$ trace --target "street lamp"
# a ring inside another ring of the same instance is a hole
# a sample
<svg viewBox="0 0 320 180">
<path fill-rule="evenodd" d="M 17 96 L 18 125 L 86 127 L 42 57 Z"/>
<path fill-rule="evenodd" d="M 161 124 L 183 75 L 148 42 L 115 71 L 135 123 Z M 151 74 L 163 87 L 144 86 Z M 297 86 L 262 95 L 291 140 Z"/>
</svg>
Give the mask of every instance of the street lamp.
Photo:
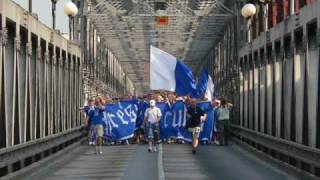
<svg viewBox="0 0 320 180">
<path fill-rule="evenodd" d="M 64 9 L 65 14 L 69 17 L 69 39 L 72 40 L 73 40 L 73 34 L 74 20 L 74 16 L 78 13 L 78 9 L 76 5 L 72 2 L 69 2 L 65 4 Z"/>
<path fill-rule="evenodd" d="M 32 0 L 28 0 L 29 13 L 32 13 Z"/>
<path fill-rule="evenodd" d="M 248 36 L 247 40 L 250 44 L 251 40 L 251 28 L 252 18 L 256 13 L 256 9 L 255 5 L 254 5 L 250 3 L 249 3 L 245 5 L 244 5 L 241 11 L 242 16 L 247 19 L 247 36 Z"/>
<path fill-rule="evenodd" d="M 56 20 L 56 4 L 58 0 L 51 0 L 52 4 L 52 29 L 55 30 Z"/>
</svg>

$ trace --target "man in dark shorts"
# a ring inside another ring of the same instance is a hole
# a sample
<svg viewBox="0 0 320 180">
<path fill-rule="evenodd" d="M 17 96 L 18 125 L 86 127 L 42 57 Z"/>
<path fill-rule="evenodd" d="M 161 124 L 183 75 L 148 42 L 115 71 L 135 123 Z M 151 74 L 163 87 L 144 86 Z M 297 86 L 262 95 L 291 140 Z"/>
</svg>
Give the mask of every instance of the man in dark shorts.
<svg viewBox="0 0 320 180">
<path fill-rule="evenodd" d="M 203 110 L 197 106 L 197 101 L 194 99 L 192 99 L 191 102 L 191 106 L 188 108 L 187 113 L 187 117 L 189 121 L 188 124 L 188 131 L 192 133 L 192 153 L 194 154 L 196 153 L 196 149 L 198 145 L 198 141 L 201 129 L 201 123 L 205 121 L 207 117 L 207 116 Z"/>
</svg>

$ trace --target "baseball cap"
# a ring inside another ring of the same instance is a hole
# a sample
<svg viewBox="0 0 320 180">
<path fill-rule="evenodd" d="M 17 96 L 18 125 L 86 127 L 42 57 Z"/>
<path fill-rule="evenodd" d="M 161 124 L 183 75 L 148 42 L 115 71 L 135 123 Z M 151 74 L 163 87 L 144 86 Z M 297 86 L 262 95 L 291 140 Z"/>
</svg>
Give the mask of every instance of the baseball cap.
<svg viewBox="0 0 320 180">
<path fill-rule="evenodd" d="M 150 100 L 150 106 L 155 106 L 156 104 L 155 100 Z"/>
</svg>

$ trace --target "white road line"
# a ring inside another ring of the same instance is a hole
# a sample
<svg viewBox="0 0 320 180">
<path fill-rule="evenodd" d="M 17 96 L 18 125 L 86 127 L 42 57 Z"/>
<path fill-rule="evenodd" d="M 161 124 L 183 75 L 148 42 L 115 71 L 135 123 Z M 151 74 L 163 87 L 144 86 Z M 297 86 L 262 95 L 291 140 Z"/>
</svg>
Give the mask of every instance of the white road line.
<svg viewBox="0 0 320 180">
<path fill-rule="evenodd" d="M 165 180 L 165 177 L 163 165 L 163 158 L 162 156 L 163 152 L 162 148 L 162 144 L 159 145 L 158 158 L 158 179 L 161 180 Z"/>
</svg>

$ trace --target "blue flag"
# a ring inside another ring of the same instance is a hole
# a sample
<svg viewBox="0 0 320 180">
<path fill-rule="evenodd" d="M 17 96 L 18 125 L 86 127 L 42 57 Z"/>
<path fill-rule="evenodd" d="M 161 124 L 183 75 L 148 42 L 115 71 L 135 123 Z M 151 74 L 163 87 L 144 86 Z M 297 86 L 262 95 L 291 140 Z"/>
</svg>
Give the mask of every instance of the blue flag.
<svg viewBox="0 0 320 180">
<path fill-rule="evenodd" d="M 184 127 L 186 123 L 186 117 L 185 115 L 186 111 L 185 105 L 182 101 L 178 101 L 170 107 L 169 105 L 165 103 L 162 107 L 158 106 L 162 112 L 162 117 L 160 121 L 160 134 L 162 139 L 165 138 L 184 138 L 182 134 L 181 136 L 180 129 Z"/>
<path fill-rule="evenodd" d="M 150 106 L 149 105 L 146 101 L 141 100 L 143 101 L 139 101 L 138 104 L 137 118 L 136 123 L 136 129 L 140 128 L 142 126 L 144 119 L 146 109 Z"/>
<path fill-rule="evenodd" d="M 204 68 L 203 67 L 200 74 L 200 78 L 198 82 L 196 90 L 193 94 L 193 98 L 201 98 L 205 93 L 207 89 L 208 83 L 208 73 L 206 69 Z"/>
<path fill-rule="evenodd" d="M 200 140 L 205 141 L 211 140 L 214 132 L 214 124 L 215 120 L 214 117 L 214 113 L 213 108 L 210 102 L 201 102 L 197 104 L 207 115 L 207 119 L 204 124 L 203 122 L 202 129 L 202 130 L 200 134 Z"/>
<path fill-rule="evenodd" d="M 118 103 L 114 104 L 107 104 L 106 107 L 107 116 L 106 121 L 107 127 L 105 133 L 106 136 L 114 140 L 122 140 L 127 139 L 133 137 L 134 132 L 136 125 L 138 106 L 137 101 L 133 100 L 128 100 L 130 101 L 122 101 Z"/>
<path fill-rule="evenodd" d="M 190 68 L 185 64 L 180 61 L 177 61 L 176 67 L 175 69 L 176 87 L 175 91 L 178 96 L 192 95 L 196 88 L 196 84 L 195 79 L 192 72 L 192 69 Z"/>
<path fill-rule="evenodd" d="M 187 140 L 185 141 L 190 141 L 192 140 L 192 136 L 190 132 L 186 129 L 186 111 L 187 109 L 183 101 L 178 101 L 170 107 L 167 103 L 158 103 L 157 107 L 158 106 L 162 112 L 162 117 L 160 121 L 160 135 L 161 139 L 167 138 L 182 139 Z M 207 119 L 202 125 L 202 130 L 200 134 L 200 140 L 211 140 L 213 132 L 214 116 L 213 109 L 210 102 L 201 102 L 197 104 L 199 105 L 198 106 L 207 113 Z"/>
<path fill-rule="evenodd" d="M 148 103 L 142 101 L 138 103 L 138 102 L 134 100 L 128 101 L 122 101 L 118 103 L 114 104 L 110 104 L 106 105 L 106 110 L 107 114 L 106 123 L 105 136 L 110 138 L 113 140 L 122 140 L 127 139 L 133 137 L 134 131 L 136 128 L 141 126 L 143 121 L 144 117 L 145 110 L 149 107 Z M 183 139 L 191 142 L 192 137 L 190 132 L 186 128 L 186 111 L 187 109 L 183 101 L 178 101 L 170 106 L 166 103 L 157 103 L 157 107 L 161 109 L 162 115 L 160 122 L 160 138 L 162 139 L 166 138 Z M 211 140 L 212 135 L 213 133 L 214 115 L 213 109 L 210 102 L 201 102 L 197 104 L 201 109 L 207 113 L 207 120 L 203 123 L 202 128 L 200 135 L 200 140 Z M 137 124 L 138 119 L 140 124 L 139 126 Z"/>
</svg>

